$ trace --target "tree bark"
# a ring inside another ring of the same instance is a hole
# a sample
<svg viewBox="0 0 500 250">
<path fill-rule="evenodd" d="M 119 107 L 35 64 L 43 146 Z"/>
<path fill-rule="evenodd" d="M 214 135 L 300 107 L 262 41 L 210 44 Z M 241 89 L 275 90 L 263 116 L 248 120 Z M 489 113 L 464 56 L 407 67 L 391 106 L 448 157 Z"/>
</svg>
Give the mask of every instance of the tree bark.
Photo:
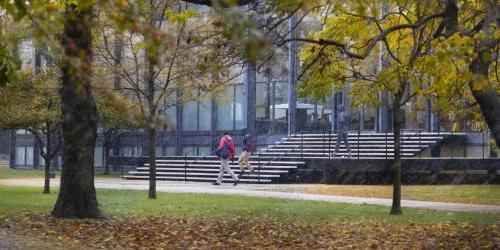
<svg viewBox="0 0 500 250">
<path fill-rule="evenodd" d="M 45 158 L 44 157 L 45 167 L 45 174 L 44 189 L 43 193 L 50 193 L 50 175 L 51 159 Z"/>
<path fill-rule="evenodd" d="M 153 127 L 149 127 L 148 130 L 148 139 L 149 161 L 150 170 L 149 183 L 149 194 L 148 198 L 151 199 L 156 199 L 156 154 L 155 150 L 156 140 L 156 129 Z"/>
<path fill-rule="evenodd" d="M 145 35 L 146 47 L 146 76 L 147 96 L 149 116 L 147 125 L 148 137 L 149 164 L 150 168 L 149 179 L 149 199 L 156 199 L 156 152 L 155 148 L 156 144 L 156 130 L 155 125 L 156 111 L 157 113 L 155 102 L 155 64 L 157 57 L 156 51 L 152 49 L 154 45 L 153 38 L 149 35 Z M 149 4 L 151 16 L 149 18 L 149 25 L 153 30 L 155 27 L 155 18 L 156 14 L 154 1 L 150 0 Z"/>
<path fill-rule="evenodd" d="M 469 82 L 470 89 L 479 107 L 497 146 L 500 146 L 500 97 L 496 90 L 490 85 L 485 89 L 476 89 L 473 84 L 478 78 L 489 79 L 488 71 L 491 63 L 490 56 L 484 56 L 487 54 L 494 54 L 490 51 L 498 45 L 498 40 L 494 36 L 494 27 L 500 26 L 500 8 L 495 1 L 487 2 L 486 0 L 488 13 L 484 19 L 474 28 L 472 33 L 465 35 L 472 36 L 478 32 L 481 32 L 489 37 L 488 39 L 476 39 L 475 50 L 475 56 L 469 66 L 469 70 L 477 77 Z M 455 0 L 447 0 L 445 14 L 442 25 L 446 30 L 445 37 L 449 37 L 459 31 L 458 20 L 458 7 Z M 435 34 L 441 34 L 440 31 Z"/>
<path fill-rule="evenodd" d="M 61 177 L 60 191 L 52 215 L 58 217 L 97 218 L 101 216 L 98 206 L 94 184 L 94 150 L 96 141 L 97 125 L 96 105 L 91 90 L 91 28 L 92 6 L 67 4 L 66 8 L 63 38 L 63 46 L 65 50 L 64 58 L 61 66 L 62 70 L 62 88 L 61 93 L 62 121 L 63 167 Z"/>
<path fill-rule="evenodd" d="M 401 117 L 402 113 L 400 111 L 400 103 L 403 95 L 402 90 L 395 95 L 393 103 L 393 122 L 394 144 L 394 160 L 392 168 L 393 172 L 393 194 L 392 205 L 390 213 L 392 215 L 398 215 L 402 214 L 401 203 L 401 156 L 400 152 L 401 146 L 400 133 L 402 126 L 402 122 Z"/>
<path fill-rule="evenodd" d="M 16 131 L 15 129 L 10 131 L 9 142 L 9 167 L 13 169 L 15 168 L 16 162 L 16 148 L 17 144 Z"/>
<path fill-rule="evenodd" d="M 105 145 L 104 154 L 104 161 L 105 159 L 104 168 L 104 175 L 108 175 L 110 174 L 109 161 L 109 157 L 110 147 L 106 146 Z"/>
<path fill-rule="evenodd" d="M 472 93 L 477 102 L 485 120 L 495 141 L 497 146 L 500 146 L 500 98 L 498 93 L 490 86 L 485 89 L 477 90 L 473 87 L 474 81 L 471 81 L 469 84 Z M 481 75 L 483 77 L 488 77 L 488 71 L 489 65 L 484 62 L 481 55 L 474 59 L 470 66 L 472 73 Z"/>
<path fill-rule="evenodd" d="M 113 139 L 111 138 L 113 133 L 112 131 L 106 131 L 106 129 L 103 130 L 106 132 L 103 132 L 104 140 L 103 144 L 104 150 L 104 175 L 108 175 L 110 174 L 109 163 L 109 152 L 112 146 L 111 140 Z"/>
<path fill-rule="evenodd" d="M 45 167 L 44 172 L 44 179 L 45 177 L 44 184 L 44 189 L 43 193 L 50 193 L 50 174 L 51 160 L 50 156 L 52 151 L 52 142 L 51 138 L 52 134 L 48 132 L 46 136 L 46 153 L 44 157 Z M 50 130 L 50 127 L 47 127 L 47 131 L 51 131 Z"/>
<path fill-rule="evenodd" d="M 494 80 L 490 81 L 487 88 L 475 88 L 474 83 L 480 79 L 486 81 L 489 79 L 489 69 L 492 62 L 491 58 L 493 54 L 493 49 L 499 46 L 499 40 L 494 38 L 494 31 L 492 28 L 494 24 L 497 28 L 500 24 L 500 7 L 497 5 L 491 5 L 487 16 L 482 24 L 481 31 L 489 36 L 489 39 L 477 40 L 475 46 L 475 56 L 469 66 L 470 71 L 473 73 L 474 77 L 469 83 L 471 91 L 479 106 L 483 116 L 497 145 L 500 146 L 500 94 L 493 88 L 492 83 Z"/>
</svg>

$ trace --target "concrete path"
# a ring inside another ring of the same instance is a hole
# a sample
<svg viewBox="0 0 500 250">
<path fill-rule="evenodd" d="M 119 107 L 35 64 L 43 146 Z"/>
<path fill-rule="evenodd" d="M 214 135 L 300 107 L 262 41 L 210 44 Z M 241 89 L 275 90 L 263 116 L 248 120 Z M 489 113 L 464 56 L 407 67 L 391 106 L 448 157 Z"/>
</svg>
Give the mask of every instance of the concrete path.
<svg viewBox="0 0 500 250">
<path fill-rule="evenodd" d="M 366 204 L 386 206 L 391 206 L 393 200 L 378 198 L 366 198 L 343 196 L 324 195 L 286 192 L 268 191 L 286 186 L 282 184 L 272 184 L 256 185 L 240 184 L 237 186 L 227 183 L 220 186 L 214 186 L 210 183 L 188 182 L 168 182 L 162 181 L 157 183 L 157 192 L 184 193 L 196 193 L 207 194 L 234 195 L 256 197 L 272 198 L 334 202 L 357 204 Z M 402 200 L 402 207 L 426 209 L 455 212 L 490 213 L 500 214 L 500 206 L 486 205 L 480 205 L 453 203 L 423 201 L 407 200 Z M 149 186 L 147 181 L 139 181 L 119 179 L 110 179 L 100 178 L 95 181 L 96 188 L 116 189 L 127 190 L 148 190 Z M 41 186 L 44 184 L 39 180 L 25 179 L 0 180 L 0 185 L 35 186 Z M 58 181 L 53 181 L 54 186 L 57 186 Z M 298 186 L 287 184 L 291 187 Z"/>
</svg>

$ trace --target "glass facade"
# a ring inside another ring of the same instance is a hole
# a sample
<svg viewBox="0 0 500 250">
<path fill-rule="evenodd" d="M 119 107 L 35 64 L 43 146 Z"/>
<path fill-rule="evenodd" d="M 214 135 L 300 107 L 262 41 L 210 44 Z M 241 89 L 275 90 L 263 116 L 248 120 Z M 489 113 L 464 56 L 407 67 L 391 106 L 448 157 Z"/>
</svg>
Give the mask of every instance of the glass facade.
<svg viewBox="0 0 500 250">
<path fill-rule="evenodd" d="M 233 129 L 234 124 L 233 120 L 234 114 L 234 87 L 225 90 L 218 95 L 217 120 L 216 128 L 219 130 L 229 130 Z"/>
<path fill-rule="evenodd" d="M 197 127 L 198 119 L 197 120 L 198 113 L 197 109 L 198 103 L 195 101 L 190 101 L 186 103 L 185 103 L 182 110 L 182 127 L 184 131 L 197 131 Z"/>
<path fill-rule="evenodd" d="M 235 114 L 234 118 L 235 122 L 235 129 L 238 130 L 245 128 L 246 128 L 247 108 L 247 99 L 246 90 L 244 85 L 236 85 L 235 90 L 235 105 L 234 110 L 235 108 Z"/>
<path fill-rule="evenodd" d="M 246 128 L 247 106 L 246 86 L 239 84 L 237 85 L 232 85 L 219 94 L 217 98 L 218 99 L 217 116 L 217 122 L 216 126 L 217 130 L 240 130 Z"/>
<path fill-rule="evenodd" d="M 175 105 L 177 99 L 175 93 L 174 94 L 168 97 L 166 102 L 164 103 L 164 107 L 165 107 L 162 113 L 166 121 L 166 131 L 167 131 L 171 132 L 176 130 L 177 119 L 177 115 L 176 113 L 177 109 Z"/>
<path fill-rule="evenodd" d="M 209 97 L 205 97 L 202 101 L 198 102 L 198 130 L 201 131 L 211 131 L 212 117 L 211 113 L 212 109 L 212 105 L 211 100 Z"/>
<path fill-rule="evenodd" d="M 15 164 L 19 166 L 32 166 L 33 164 L 33 155 L 34 151 L 33 150 L 33 146 L 17 146 L 15 150 Z"/>
<path fill-rule="evenodd" d="M 211 116 L 212 108 L 211 98 L 208 96 L 204 96 L 201 100 L 195 101 L 190 101 L 184 104 L 182 111 L 182 117 L 183 121 L 182 123 L 183 131 L 210 131 L 212 122 Z"/>
<path fill-rule="evenodd" d="M 103 164 L 103 147 L 99 146 L 97 146 L 95 147 L 94 160 L 94 165 L 97 166 L 101 167 Z"/>
</svg>

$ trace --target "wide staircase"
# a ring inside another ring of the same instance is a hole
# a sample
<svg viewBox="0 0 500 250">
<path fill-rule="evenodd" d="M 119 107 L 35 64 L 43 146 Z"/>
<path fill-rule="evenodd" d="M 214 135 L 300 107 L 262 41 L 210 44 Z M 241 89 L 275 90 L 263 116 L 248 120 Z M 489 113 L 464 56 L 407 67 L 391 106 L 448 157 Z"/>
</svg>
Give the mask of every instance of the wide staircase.
<svg viewBox="0 0 500 250">
<path fill-rule="evenodd" d="M 351 150 L 350 156 L 344 141 L 341 142 L 338 152 L 335 153 L 337 134 L 311 134 L 301 133 L 292 135 L 281 140 L 267 147 L 260 152 L 261 156 L 278 157 L 285 157 L 289 159 L 331 159 L 342 158 L 363 159 L 389 159 L 394 158 L 394 137 L 393 133 L 372 133 L 363 132 L 359 133 L 348 133 L 348 139 Z M 452 134 L 446 133 L 410 132 L 402 132 L 401 137 L 401 157 L 406 158 L 417 157 L 432 146 L 440 144 L 446 138 Z"/>
<path fill-rule="evenodd" d="M 348 133 L 348 139 L 351 149 L 350 156 L 345 145 L 342 141 L 339 151 L 335 153 L 337 134 L 329 134 L 298 133 L 282 139 L 256 152 L 250 159 L 250 163 L 255 169 L 254 173 L 245 172 L 239 179 L 244 183 L 292 183 L 300 171 L 309 168 L 305 163 L 315 159 L 322 160 L 329 160 L 342 158 L 353 159 L 392 159 L 394 155 L 393 133 L 357 133 Z M 212 182 L 216 180 L 220 167 L 220 161 L 214 156 L 171 156 L 158 158 L 156 162 L 157 180 Z M 402 132 L 401 139 L 401 152 L 403 158 L 419 157 L 434 145 L 438 145 L 452 134 L 442 133 L 410 132 Z M 123 178 L 139 180 L 145 180 L 149 178 L 149 163 L 145 164 L 130 172 Z M 229 165 L 236 174 L 240 174 L 237 158 Z M 231 178 L 228 174 L 224 174 L 224 182 L 230 182 Z"/>
<path fill-rule="evenodd" d="M 157 180 L 180 181 L 214 182 L 219 174 L 220 165 L 220 161 L 214 156 L 196 157 L 198 156 L 173 156 L 169 157 L 162 157 L 156 161 Z M 245 169 L 245 174 L 240 176 L 240 182 L 245 183 L 276 183 L 289 182 L 290 174 L 295 173 L 299 168 L 304 167 L 305 162 L 299 160 L 295 161 L 291 161 L 287 159 L 281 159 L 274 157 L 268 157 L 257 154 L 252 156 L 249 162 L 254 168 L 255 172 L 251 173 Z M 137 180 L 149 178 L 149 164 L 147 163 L 139 167 L 134 171 L 130 171 L 124 178 Z M 233 162 L 229 162 L 230 167 L 237 175 L 241 174 L 236 157 Z M 224 182 L 232 182 L 231 177 L 225 172 L 223 179 Z"/>
</svg>

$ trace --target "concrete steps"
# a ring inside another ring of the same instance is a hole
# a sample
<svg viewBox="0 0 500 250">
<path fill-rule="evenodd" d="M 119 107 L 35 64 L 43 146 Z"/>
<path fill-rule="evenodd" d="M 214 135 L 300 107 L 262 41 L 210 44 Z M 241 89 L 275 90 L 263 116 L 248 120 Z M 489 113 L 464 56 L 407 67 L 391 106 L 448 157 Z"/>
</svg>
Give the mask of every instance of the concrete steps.
<svg viewBox="0 0 500 250">
<path fill-rule="evenodd" d="M 255 169 L 255 173 L 251 174 L 247 172 L 239 179 L 244 183 L 280 183 L 292 180 L 300 169 L 308 168 L 305 162 L 311 160 L 329 160 L 349 157 L 345 144 L 341 144 L 338 152 L 334 154 L 337 139 L 335 134 L 296 134 L 285 138 L 261 150 L 251 157 L 250 163 Z M 214 182 L 218 175 L 220 167 L 220 160 L 215 156 L 170 156 L 157 159 L 156 166 L 157 180 Z M 351 157 L 357 159 L 392 159 L 394 155 L 393 134 L 363 133 L 348 133 L 348 139 L 351 149 Z M 401 152 L 403 158 L 412 158 L 419 155 L 422 151 L 443 140 L 446 135 L 434 133 L 417 133 L 402 133 Z M 130 179 L 147 180 L 149 176 L 149 164 L 147 163 L 128 173 L 124 178 Z M 237 157 L 233 162 L 229 162 L 230 167 L 236 174 L 240 174 Z M 230 175 L 224 174 L 224 181 L 231 181 Z"/>
<path fill-rule="evenodd" d="M 336 134 L 305 134 L 300 133 L 289 136 L 263 149 L 259 154 L 270 157 L 298 157 L 301 159 L 323 159 L 340 158 L 349 156 L 344 142 L 340 143 L 339 151 L 335 153 L 337 138 Z M 351 157 L 359 159 L 368 159 L 372 158 L 377 159 L 389 159 L 394 157 L 394 142 L 392 133 L 348 133 L 348 140 L 351 150 Z M 409 158 L 417 156 L 425 150 L 433 145 L 441 142 L 447 134 L 419 132 L 403 132 L 401 136 L 401 156 Z"/>
<path fill-rule="evenodd" d="M 214 182 L 219 174 L 220 164 L 220 160 L 214 156 L 198 157 L 192 156 L 188 157 L 180 156 L 174 156 L 161 158 L 156 161 L 156 170 L 157 180 L 180 181 Z M 249 162 L 255 169 L 255 173 L 250 173 L 247 169 L 244 175 L 240 176 L 241 183 L 279 183 L 282 177 L 299 168 L 305 165 L 305 161 L 295 160 L 279 160 L 272 157 L 259 156 L 260 157 L 253 156 Z M 129 174 L 123 177 L 127 179 L 146 180 L 149 178 L 149 164 L 147 163 L 128 173 Z M 240 174 L 241 172 L 237 163 L 237 157 L 233 162 L 229 161 L 229 165 L 235 174 Z M 231 178 L 228 174 L 224 174 L 223 182 L 232 182 Z"/>
</svg>

